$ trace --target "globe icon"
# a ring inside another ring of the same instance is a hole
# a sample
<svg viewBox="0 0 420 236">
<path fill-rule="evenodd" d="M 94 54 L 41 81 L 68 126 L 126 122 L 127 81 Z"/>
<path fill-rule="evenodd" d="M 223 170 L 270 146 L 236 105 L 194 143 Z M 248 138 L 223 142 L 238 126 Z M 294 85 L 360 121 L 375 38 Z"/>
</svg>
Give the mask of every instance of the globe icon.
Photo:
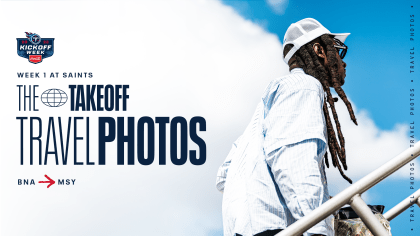
<svg viewBox="0 0 420 236">
<path fill-rule="evenodd" d="M 49 89 L 45 91 L 44 91 L 41 96 L 41 100 L 44 104 L 45 105 L 51 107 L 57 107 L 61 106 L 65 104 L 68 98 L 67 94 L 63 91 L 59 89 Z"/>
</svg>

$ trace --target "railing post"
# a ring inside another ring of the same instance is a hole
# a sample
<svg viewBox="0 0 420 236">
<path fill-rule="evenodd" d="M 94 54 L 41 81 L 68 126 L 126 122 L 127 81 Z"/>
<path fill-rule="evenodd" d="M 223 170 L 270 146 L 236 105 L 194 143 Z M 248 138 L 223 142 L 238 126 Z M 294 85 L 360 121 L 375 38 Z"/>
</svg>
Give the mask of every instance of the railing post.
<svg viewBox="0 0 420 236">
<path fill-rule="evenodd" d="M 367 227 L 372 233 L 373 235 L 378 236 L 387 236 L 389 235 L 387 231 L 386 231 L 384 227 L 371 211 L 371 210 L 361 198 L 359 194 L 357 194 L 350 200 L 350 204 L 352 208 L 362 220 Z"/>
</svg>

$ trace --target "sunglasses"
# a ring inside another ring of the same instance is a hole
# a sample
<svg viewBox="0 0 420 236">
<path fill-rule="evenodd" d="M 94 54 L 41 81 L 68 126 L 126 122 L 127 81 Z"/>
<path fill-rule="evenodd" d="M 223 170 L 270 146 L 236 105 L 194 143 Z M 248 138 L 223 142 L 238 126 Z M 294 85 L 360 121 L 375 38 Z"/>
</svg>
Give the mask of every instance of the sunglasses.
<svg viewBox="0 0 420 236">
<path fill-rule="evenodd" d="M 334 37 L 334 41 L 337 43 L 333 45 L 335 46 L 333 47 L 335 47 L 337 51 L 340 56 L 341 59 L 344 59 L 345 56 L 348 48 L 346 45 L 339 40 L 335 38 Z"/>
</svg>

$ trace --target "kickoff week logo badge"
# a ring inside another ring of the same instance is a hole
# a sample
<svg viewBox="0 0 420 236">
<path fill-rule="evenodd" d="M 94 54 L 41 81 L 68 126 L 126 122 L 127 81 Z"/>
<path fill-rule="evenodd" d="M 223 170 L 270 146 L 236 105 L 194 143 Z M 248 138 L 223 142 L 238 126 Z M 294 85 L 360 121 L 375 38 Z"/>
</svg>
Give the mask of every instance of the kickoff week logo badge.
<svg viewBox="0 0 420 236">
<path fill-rule="evenodd" d="M 26 34 L 26 38 L 17 38 L 17 52 L 20 57 L 26 58 L 32 63 L 36 64 L 42 62 L 42 60 L 51 56 L 54 54 L 54 38 L 42 38 L 36 33 L 25 32 Z"/>
</svg>

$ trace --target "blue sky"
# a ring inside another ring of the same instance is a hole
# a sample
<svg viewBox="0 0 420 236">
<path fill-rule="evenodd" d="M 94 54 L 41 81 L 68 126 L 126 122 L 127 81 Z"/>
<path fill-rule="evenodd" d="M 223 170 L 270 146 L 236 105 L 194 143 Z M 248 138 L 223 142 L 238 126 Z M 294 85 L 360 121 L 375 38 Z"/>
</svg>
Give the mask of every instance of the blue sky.
<svg viewBox="0 0 420 236">
<path fill-rule="evenodd" d="M 276 7 L 269 3 L 277 1 L 236 1 L 222 0 L 223 3 L 232 7 L 243 17 L 256 23 L 277 36 L 282 43 L 285 32 L 290 24 L 308 17 L 315 18 L 333 33 L 352 33 L 345 42 L 349 49 L 344 60 L 347 64 L 347 71 L 346 84 L 342 87 L 358 109 L 365 110 L 380 130 L 392 130 L 398 124 L 408 124 L 414 120 L 409 114 L 409 89 L 418 87 L 418 76 L 410 75 L 410 48 L 418 47 L 418 43 L 409 41 L 410 25 L 410 14 L 418 13 L 417 9 L 411 8 L 415 1 L 389 1 L 385 2 L 355 1 L 322 1 L 298 1 L 292 0 L 284 2 Z M 398 203 L 410 193 L 407 179 L 387 179 L 368 191 L 368 203 L 385 205 L 385 212 Z M 417 235 L 420 233 L 411 231 L 408 211 L 391 221 L 392 235 Z M 416 206 L 415 212 L 420 211 Z M 414 82 L 410 81 L 415 78 Z M 419 121 L 418 117 L 415 121 Z"/>
</svg>

